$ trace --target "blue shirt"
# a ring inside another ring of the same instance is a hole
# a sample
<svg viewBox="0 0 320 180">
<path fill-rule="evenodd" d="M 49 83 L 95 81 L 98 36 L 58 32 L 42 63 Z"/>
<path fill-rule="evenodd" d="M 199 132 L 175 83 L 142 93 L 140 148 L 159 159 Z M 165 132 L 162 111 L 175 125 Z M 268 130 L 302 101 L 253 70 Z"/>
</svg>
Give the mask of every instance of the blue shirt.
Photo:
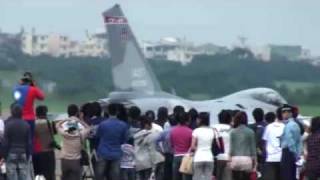
<svg viewBox="0 0 320 180">
<path fill-rule="evenodd" d="M 282 134 L 281 141 L 281 147 L 283 148 L 287 148 L 297 156 L 295 157 L 299 157 L 302 151 L 302 141 L 300 132 L 300 128 L 296 122 L 295 123 L 293 119 L 290 119 L 286 124 L 283 135 Z"/>
<path fill-rule="evenodd" d="M 101 158 L 105 159 L 106 160 L 120 160 L 122 155 L 121 145 L 125 143 L 127 139 L 128 133 L 128 128 L 127 124 L 115 118 L 110 118 L 107 120 L 102 122 L 99 126 L 97 132 L 97 138 L 99 138 L 99 143 L 97 151 L 97 155 Z"/>
<path fill-rule="evenodd" d="M 90 148 L 92 150 L 96 150 L 99 144 L 99 138 L 96 137 L 98 136 L 96 136 L 99 125 L 105 120 L 106 120 L 105 118 L 101 117 L 95 117 L 93 118 L 88 121 L 87 120 L 87 124 L 91 126 L 91 131 L 89 136 Z"/>
<path fill-rule="evenodd" d="M 166 153 L 173 154 L 173 151 L 171 147 L 172 147 L 170 141 L 170 136 L 171 128 L 164 130 L 156 140 L 156 150 L 162 153 Z"/>
</svg>

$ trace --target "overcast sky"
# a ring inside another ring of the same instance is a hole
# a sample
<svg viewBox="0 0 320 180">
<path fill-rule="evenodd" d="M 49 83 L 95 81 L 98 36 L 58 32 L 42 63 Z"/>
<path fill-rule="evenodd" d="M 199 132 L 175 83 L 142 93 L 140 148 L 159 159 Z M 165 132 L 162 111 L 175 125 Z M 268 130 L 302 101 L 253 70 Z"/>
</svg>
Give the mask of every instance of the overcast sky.
<svg viewBox="0 0 320 180">
<path fill-rule="evenodd" d="M 106 9 L 116 3 L 121 4 L 125 13 L 128 17 L 134 32 L 139 40 L 157 40 L 165 36 L 185 37 L 191 41 L 199 43 L 209 42 L 217 44 L 230 46 L 236 43 L 239 35 L 244 36 L 248 38 L 248 44 L 252 45 L 275 44 L 291 44 L 289 45 L 301 44 L 306 48 L 311 49 L 313 54 L 320 55 L 320 0 L 0 0 L 0 27 L 3 31 L 16 32 L 23 26 L 28 30 L 35 27 L 39 33 L 45 33 L 56 32 L 69 35 L 76 39 L 83 38 L 86 28 L 91 32 L 103 28 L 103 24 L 101 13 Z"/>
</svg>

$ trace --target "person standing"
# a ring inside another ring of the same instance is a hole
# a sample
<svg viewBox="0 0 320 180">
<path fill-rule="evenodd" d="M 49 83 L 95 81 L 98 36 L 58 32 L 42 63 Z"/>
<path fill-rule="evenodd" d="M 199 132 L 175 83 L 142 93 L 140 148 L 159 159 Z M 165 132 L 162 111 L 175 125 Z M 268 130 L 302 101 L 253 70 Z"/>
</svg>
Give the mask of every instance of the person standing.
<svg viewBox="0 0 320 180">
<path fill-rule="evenodd" d="M 22 117 L 30 126 L 30 130 L 32 139 L 33 141 L 35 126 L 35 117 L 34 106 L 35 100 L 44 100 L 45 96 L 43 92 L 36 85 L 32 75 L 30 72 L 26 72 L 23 76 L 20 83 L 14 90 L 13 95 L 14 99 L 18 105 L 19 104 L 22 108 Z"/>
<path fill-rule="evenodd" d="M 266 161 L 264 168 L 262 172 L 263 176 L 263 179 L 268 180 L 277 180 L 281 179 L 280 167 L 280 163 L 282 155 L 282 151 L 281 147 L 280 138 L 283 134 L 285 125 L 283 124 L 282 120 L 278 118 L 277 120 L 273 122 L 269 121 L 270 122 L 272 122 L 267 126 L 263 135 L 263 140 L 265 141 Z M 271 117 L 276 116 L 274 115 L 270 115 Z"/>
<path fill-rule="evenodd" d="M 56 126 L 58 132 L 62 137 L 61 161 L 62 176 L 62 180 L 79 180 L 81 177 L 82 169 L 80 161 L 81 157 L 81 152 L 84 140 L 86 139 L 90 131 L 90 127 L 85 123 L 79 119 L 79 113 L 80 115 L 79 109 L 77 105 L 72 104 L 68 106 L 68 114 L 69 118 L 65 120 L 58 122 Z"/>
<path fill-rule="evenodd" d="M 168 128 L 164 130 L 156 140 L 156 146 L 157 150 L 163 154 L 165 158 L 164 167 L 164 178 L 167 180 L 171 180 L 172 178 L 172 171 L 173 155 L 173 151 L 170 142 L 170 134 L 172 129 L 177 125 L 177 121 L 173 118 L 170 118 L 169 120 L 169 124 Z"/>
<path fill-rule="evenodd" d="M 188 126 L 187 124 L 188 120 L 187 114 L 184 112 L 180 112 L 175 115 L 176 119 L 177 117 L 178 125 L 171 130 L 170 137 L 170 143 L 174 152 L 174 157 L 172 166 L 173 170 L 173 180 L 191 180 L 193 176 L 185 174 L 179 172 L 179 170 L 182 160 L 184 156 L 190 154 L 190 151 L 192 139 L 192 131 Z"/>
<path fill-rule="evenodd" d="M 168 122 L 168 109 L 165 107 L 160 107 L 158 110 L 157 114 L 157 118 L 156 123 L 162 127 L 163 129 L 164 127 L 165 123 Z"/>
<path fill-rule="evenodd" d="M 288 105 L 283 105 L 281 109 L 282 117 L 285 126 L 283 135 L 281 137 L 282 157 L 281 160 L 281 174 L 282 180 L 295 180 L 296 178 L 296 162 L 300 157 L 302 150 L 302 144 L 301 131 L 299 126 L 294 120 L 292 117 L 292 107 Z"/>
<path fill-rule="evenodd" d="M 138 174 L 140 180 L 149 180 L 152 174 L 154 174 L 156 180 L 162 180 L 163 174 L 163 167 L 164 157 L 156 150 L 156 146 L 155 142 L 158 137 L 160 134 L 160 132 L 156 130 L 152 129 L 152 122 L 150 118 L 146 116 L 142 116 L 141 119 L 141 124 L 143 128 L 143 129 L 134 135 L 135 149 L 136 170 Z"/>
<path fill-rule="evenodd" d="M 232 130 L 230 136 L 230 160 L 231 158 L 230 166 L 232 170 L 232 174 L 233 180 L 250 180 L 251 173 L 256 171 L 257 160 L 256 159 L 257 152 L 256 151 L 255 134 L 251 129 L 247 127 L 248 118 L 246 112 L 240 111 L 235 115 L 234 120 L 234 125 L 235 129 Z"/>
<path fill-rule="evenodd" d="M 32 180 L 31 175 L 28 171 L 30 170 L 29 165 L 29 159 L 31 155 L 32 144 L 31 139 L 30 128 L 26 121 L 22 121 L 22 106 L 15 104 L 11 106 L 11 116 L 5 122 L 4 142 L 3 146 L 4 156 L 6 164 L 7 180 Z"/>
<path fill-rule="evenodd" d="M 98 156 L 96 167 L 96 172 L 95 172 L 97 180 L 102 180 L 106 178 L 109 180 L 119 180 L 121 176 L 120 175 L 120 162 L 122 154 L 121 146 L 127 142 L 128 136 L 128 125 L 121 120 L 117 118 L 117 114 L 118 104 L 110 104 L 108 107 L 108 111 L 110 118 L 104 121 L 99 125 L 96 136 L 99 140 L 99 143 L 97 151 L 97 158 Z"/>
<path fill-rule="evenodd" d="M 52 124 L 47 118 L 47 114 L 48 110 L 47 106 L 38 106 L 36 109 L 36 117 L 37 115 L 35 130 L 35 143 L 33 158 L 34 174 L 37 175 L 43 175 L 46 179 L 47 180 L 54 180 L 55 178 L 55 155 L 54 150 L 55 148 L 59 148 L 55 142 L 54 137 L 55 131 L 54 133 L 54 128 Z"/>
<path fill-rule="evenodd" d="M 222 154 L 218 154 L 217 156 L 216 171 L 216 176 L 218 180 L 231 180 L 231 171 L 229 166 L 228 165 L 229 160 L 230 140 L 230 135 L 232 128 L 231 129 L 231 124 L 232 118 L 231 111 L 227 110 L 223 110 L 218 114 L 219 120 L 219 124 L 214 125 L 214 127 L 218 132 L 223 139 L 224 147 L 225 152 Z"/>
<path fill-rule="evenodd" d="M 313 117 L 311 121 L 311 133 L 307 139 L 307 145 L 306 165 L 306 175 L 308 179 L 309 180 L 318 180 L 320 177 L 320 130 L 320 117 Z"/>
<path fill-rule="evenodd" d="M 123 144 L 121 147 L 123 153 L 120 164 L 121 170 L 121 180 L 135 180 L 136 178 L 135 163 L 134 144 L 134 139 L 130 137 L 126 144 Z"/>
<path fill-rule="evenodd" d="M 91 103 L 90 108 L 92 112 L 89 114 L 92 114 L 92 116 L 90 120 L 89 119 L 87 124 L 91 127 L 91 131 L 88 138 L 89 140 L 90 150 L 92 157 L 91 155 L 91 160 L 93 167 L 93 169 L 96 169 L 95 164 L 96 166 L 97 156 L 97 150 L 99 142 L 99 140 L 96 136 L 97 130 L 99 126 L 106 118 L 102 117 L 102 109 L 99 103 L 97 102 L 93 102 L 95 103 Z"/>
<path fill-rule="evenodd" d="M 210 118 L 208 113 L 203 112 L 199 114 L 199 116 L 197 120 L 197 128 L 193 131 L 192 136 L 192 142 L 191 151 L 194 152 L 194 160 L 193 158 L 194 165 L 193 176 L 193 180 L 211 180 L 212 178 L 212 174 L 214 167 L 214 161 L 212 152 L 211 148 L 212 144 L 215 134 L 213 129 L 209 127 L 210 123 L 209 120 Z"/>
<path fill-rule="evenodd" d="M 255 120 L 255 122 L 254 124 L 250 124 L 249 127 L 250 128 L 254 131 L 255 135 L 256 144 L 257 152 L 257 157 L 258 165 L 257 167 L 260 174 L 263 168 L 263 165 L 265 161 L 265 158 L 264 145 L 265 147 L 264 143 L 263 139 L 262 139 L 265 128 L 267 124 L 264 119 L 264 113 L 263 109 L 259 108 L 257 108 L 253 110 L 252 114 Z"/>
</svg>

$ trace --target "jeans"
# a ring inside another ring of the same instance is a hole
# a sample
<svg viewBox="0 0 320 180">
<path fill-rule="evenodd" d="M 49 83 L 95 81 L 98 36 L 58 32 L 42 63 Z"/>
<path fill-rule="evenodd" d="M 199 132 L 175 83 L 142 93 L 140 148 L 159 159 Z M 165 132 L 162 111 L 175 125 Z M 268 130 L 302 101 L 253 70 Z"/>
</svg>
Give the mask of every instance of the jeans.
<svg viewBox="0 0 320 180">
<path fill-rule="evenodd" d="M 150 168 L 151 169 L 147 169 L 139 171 L 138 172 L 138 179 L 141 180 L 149 180 L 150 177 L 152 173 L 152 169 Z"/>
<path fill-rule="evenodd" d="M 214 166 L 213 162 L 194 162 L 194 168 L 193 180 L 211 180 L 212 178 L 212 174 L 214 167 Z"/>
<path fill-rule="evenodd" d="M 227 164 L 228 164 L 228 161 L 218 160 L 217 159 L 216 167 L 217 165 L 216 169 L 217 173 L 216 171 L 216 178 L 219 180 L 231 180 L 232 178 L 231 176 L 232 172 L 230 168 L 229 168 Z"/>
<path fill-rule="evenodd" d="M 172 171 L 173 155 L 168 153 L 163 156 L 165 156 L 164 171 L 164 179 L 167 180 L 172 180 Z"/>
<path fill-rule="evenodd" d="M 282 151 L 281 164 L 281 174 L 282 180 L 296 180 L 296 159 L 294 153 L 291 152 L 288 148 L 284 148 Z"/>
<path fill-rule="evenodd" d="M 37 175 L 43 175 L 46 179 L 47 180 L 54 180 L 55 178 L 55 156 L 54 151 L 50 151 L 48 152 L 43 152 L 34 154 L 33 157 L 34 174 Z"/>
<path fill-rule="evenodd" d="M 242 171 L 232 171 L 232 176 L 233 180 L 250 180 L 250 172 Z"/>
<path fill-rule="evenodd" d="M 120 160 L 110 160 L 98 159 L 97 161 L 95 173 L 96 177 L 96 180 L 105 180 L 103 179 L 112 180 L 120 180 Z"/>
<path fill-rule="evenodd" d="M 184 156 L 177 156 L 173 158 L 173 162 L 172 166 L 173 180 L 190 180 L 192 179 L 192 175 L 190 175 L 184 174 L 179 172 L 179 170 L 183 157 Z"/>
<path fill-rule="evenodd" d="M 63 159 L 61 160 L 62 178 L 60 179 L 65 180 L 80 180 L 81 176 L 82 169 L 80 164 L 80 160 L 71 160 Z"/>
<path fill-rule="evenodd" d="M 281 179 L 280 166 L 280 162 L 266 162 L 264 166 L 264 169 L 262 171 L 262 176 L 264 180 L 277 180 Z"/>
<path fill-rule="evenodd" d="M 121 171 L 121 180 L 136 180 L 136 173 L 134 168 L 122 168 Z"/>
<path fill-rule="evenodd" d="M 29 163 L 26 154 L 13 154 L 9 153 L 7 159 L 6 158 L 6 163 L 7 179 L 10 180 L 31 180 L 30 172 L 27 171 L 31 168 L 28 167 Z"/>
</svg>

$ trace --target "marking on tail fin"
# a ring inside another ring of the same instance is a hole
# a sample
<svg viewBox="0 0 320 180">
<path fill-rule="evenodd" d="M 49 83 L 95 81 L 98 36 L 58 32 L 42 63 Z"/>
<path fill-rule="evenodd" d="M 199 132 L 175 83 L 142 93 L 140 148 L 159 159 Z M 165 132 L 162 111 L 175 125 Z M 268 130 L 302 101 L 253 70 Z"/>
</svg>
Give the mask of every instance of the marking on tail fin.
<svg viewBox="0 0 320 180">
<path fill-rule="evenodd" d="M 103 13 L 108 36 L 110 53 L 112 62 L 112 72 L 114 85 L 116 89 L 122 91 L 137 91 L 150 93 L 159 92 L 161 91 L 160 85 L 143 54 L 136 40 L 128 23 L 127 19 L 124 15 L 119 5 L 117 5 Z"/>
</svg>

